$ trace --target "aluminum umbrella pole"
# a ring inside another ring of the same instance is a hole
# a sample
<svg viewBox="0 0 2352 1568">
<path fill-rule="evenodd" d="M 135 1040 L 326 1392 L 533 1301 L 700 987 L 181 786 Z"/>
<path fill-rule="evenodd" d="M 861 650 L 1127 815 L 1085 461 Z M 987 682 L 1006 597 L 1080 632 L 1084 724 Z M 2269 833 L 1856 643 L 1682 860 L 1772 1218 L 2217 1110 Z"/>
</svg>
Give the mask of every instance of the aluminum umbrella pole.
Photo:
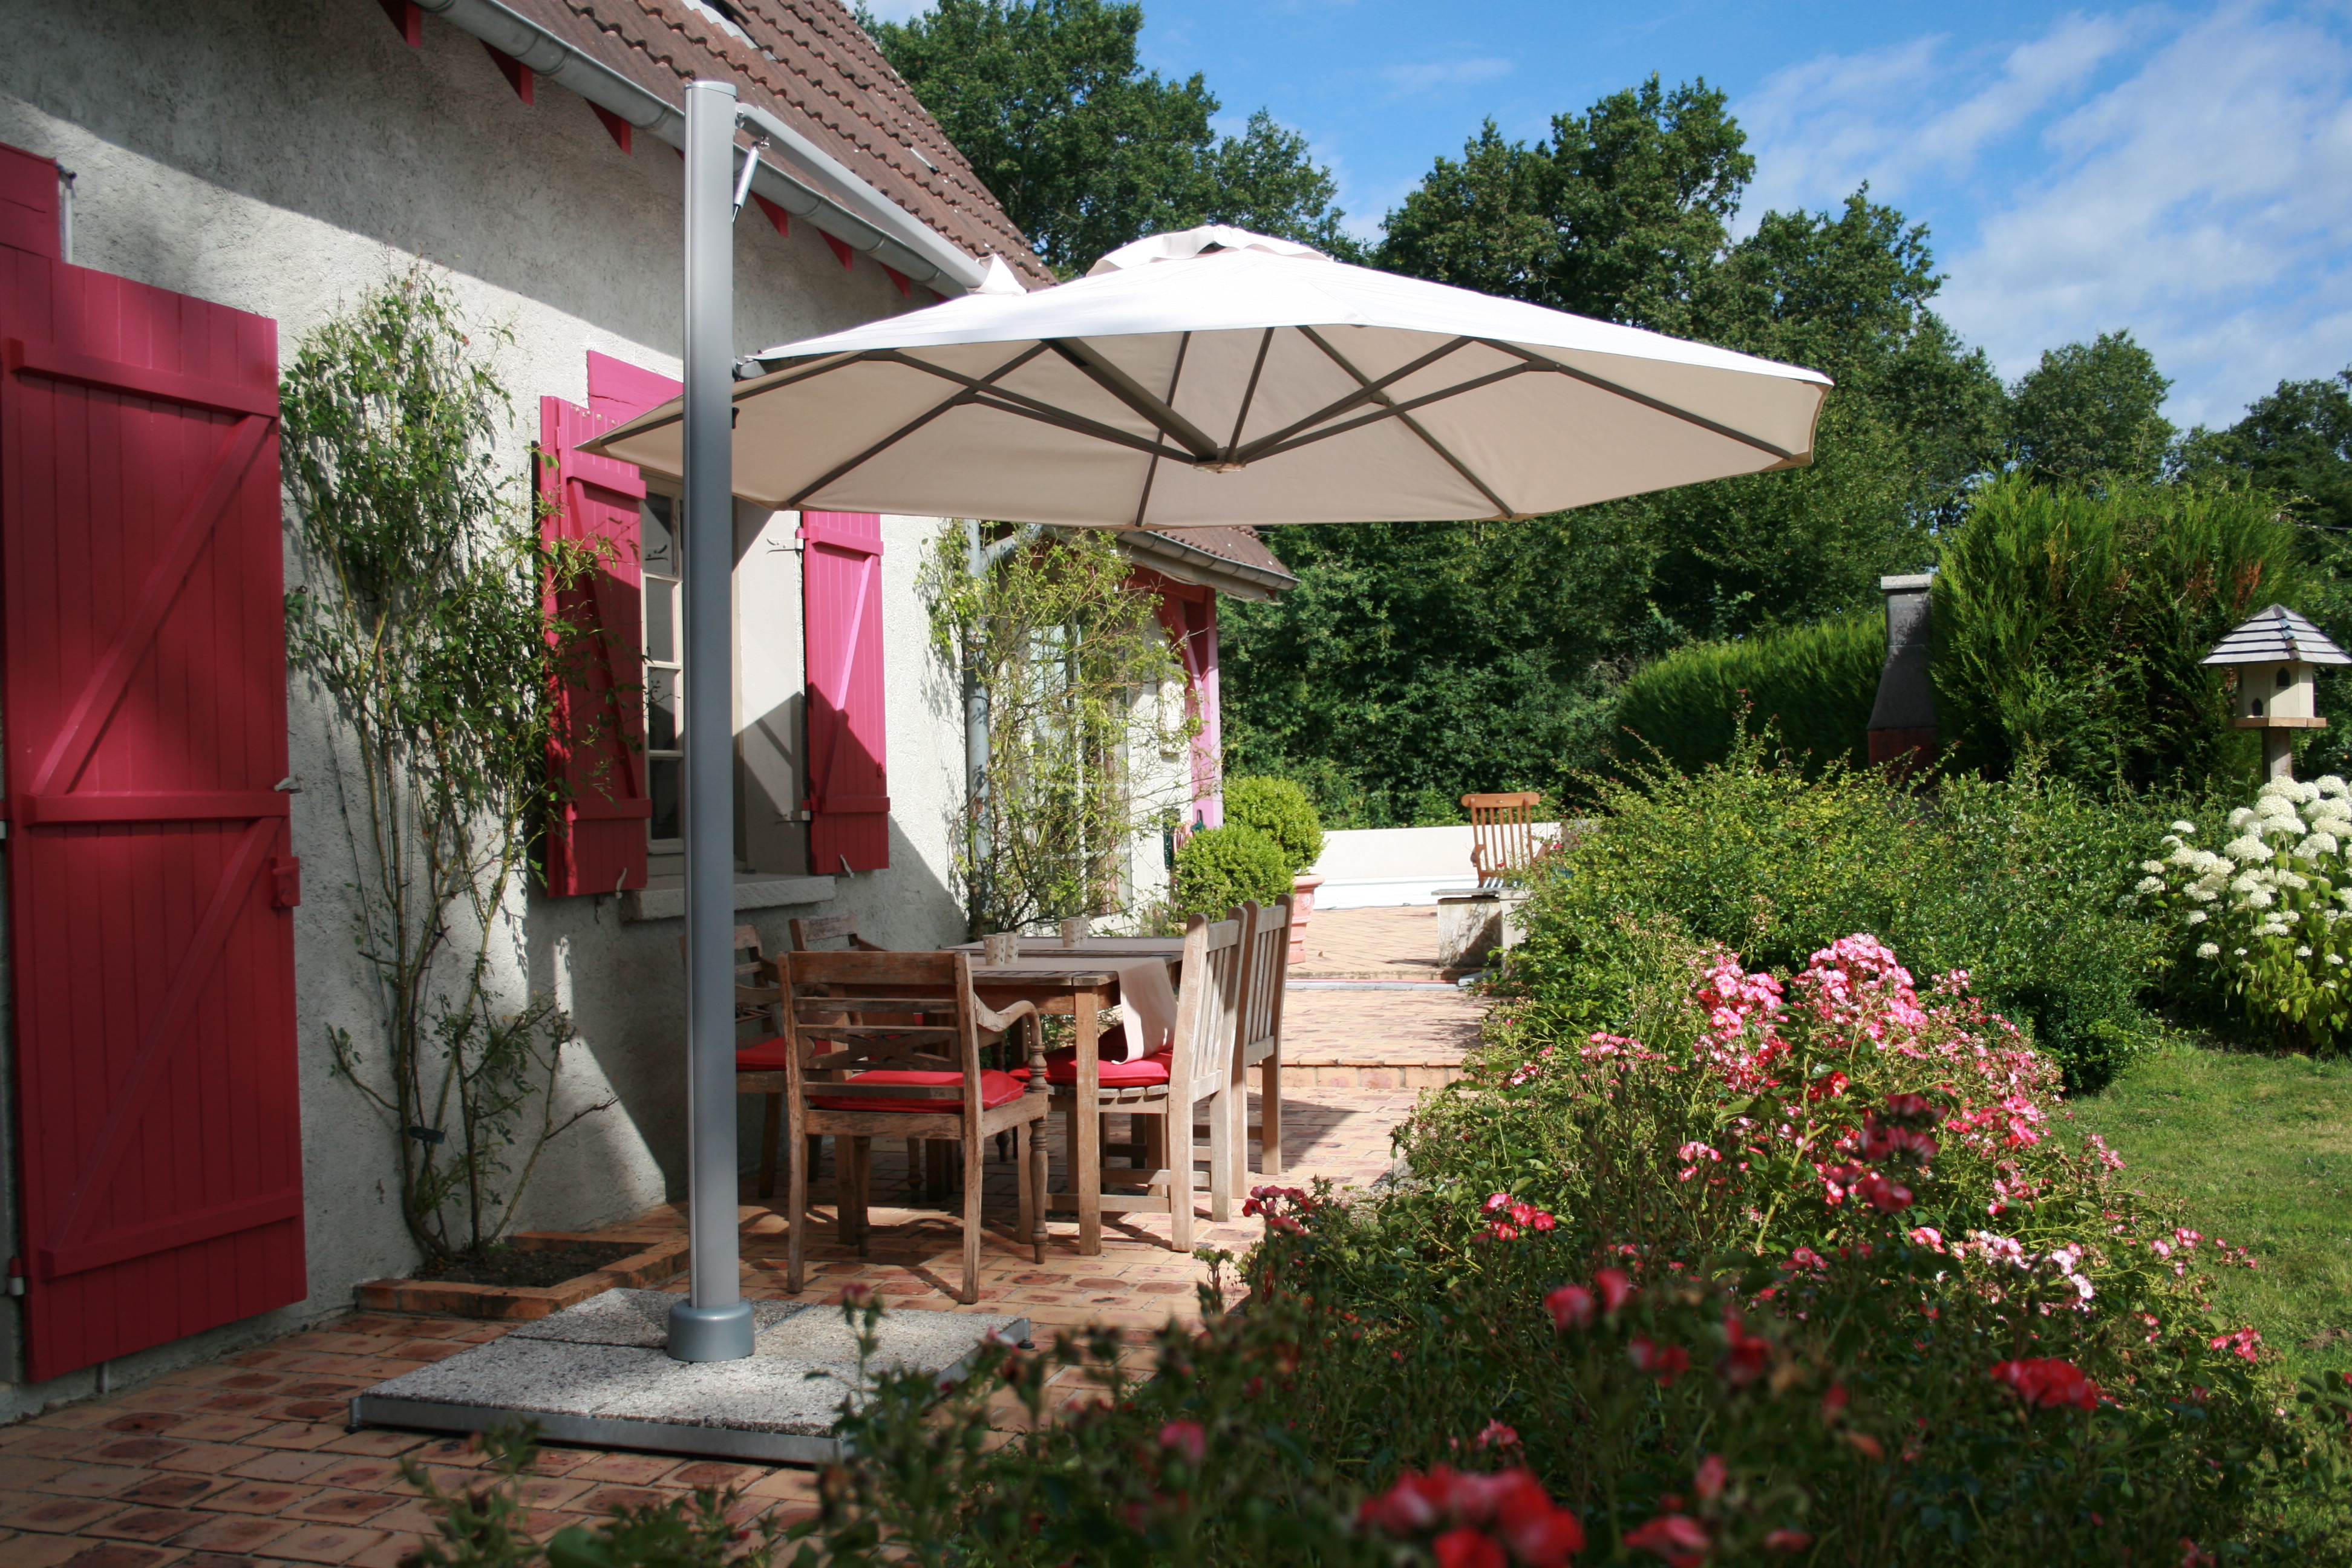
<svg viewBox="0 0 2352 1568">
<path fill-rule="evenodd" d="M 742 1359 L 752 1352 L 752 1314 L 740 1289 L 733 952 L 732 575 L 733 548 L 730 417 L 732 374 L 732 226 L 737 93 L 732 82 L 696 81 L 686 89 L 684 234 L 684 437 L 682 573 L 686 693 L 683 737 L 690 1295 L 670 1311 L 667 1352 L 674 1359 L 695 1363 Z"/>
</svg>

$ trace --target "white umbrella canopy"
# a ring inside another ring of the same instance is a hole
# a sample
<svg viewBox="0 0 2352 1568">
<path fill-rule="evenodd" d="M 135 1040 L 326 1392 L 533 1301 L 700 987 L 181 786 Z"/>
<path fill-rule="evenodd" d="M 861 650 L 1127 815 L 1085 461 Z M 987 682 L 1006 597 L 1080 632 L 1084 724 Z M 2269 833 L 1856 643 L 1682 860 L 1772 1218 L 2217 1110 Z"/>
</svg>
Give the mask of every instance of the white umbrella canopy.
<svg viewBox="0 0 2352 1568">
<path fill-rule="evenodd" d="M 1149 237 L 1108 255 L 1083 279 L 1027 294 L 998 262 L 990 287 L 943 304 L 758 353 L 764 374 L 734 384 L 733 485 L 738 496 L 770 508 L 879 511 L 1067 525 L 1150 527 L 1527 517 L 1644 491 L 1808 463 L 1828 377 L 1711 346 L 1335 261 L 1292 242 L 1213 226 Z M 681 404 L 673 402 L 606 432 L 593 447 L 659 474 L 681 473 Z"/>
</svg>

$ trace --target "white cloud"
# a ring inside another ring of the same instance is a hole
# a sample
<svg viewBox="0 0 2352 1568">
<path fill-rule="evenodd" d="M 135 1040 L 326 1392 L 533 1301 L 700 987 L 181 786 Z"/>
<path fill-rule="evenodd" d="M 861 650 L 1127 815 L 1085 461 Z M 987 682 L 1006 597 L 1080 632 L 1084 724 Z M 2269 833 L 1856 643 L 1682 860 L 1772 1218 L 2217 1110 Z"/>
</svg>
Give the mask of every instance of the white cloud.
<svg viewBox="0 0 2352 1568">
<path fill-rule="evenodd" d="M 2326 374 L 2352 357 L 2352 39 L 2326 10 L 2241 2 L 2194 18 L 2141 11 L 2065 18 L 1994 63 L 1934 37 L 1867 56 L 1825 58 L 1786 71 L 1736 108 L 1751 130 L 1759 166 L 1748 210 L 1831 204 L 1867 178 L 1875 195 L 1935 220 L 1947 317 L 2014 377 L 2051 346 L 2129 327 L 2177 384 L 2168 411 L 2179 423 L 2226 422 L 2281 377 Z"/>
<path fill-rule="evenodd" d="M 1454 88 L 1491 80 L 1509 73 L 1514 66 L 1510 60 L 1498 58 L 1479 58 L 1451 61 L 1431 61 L 1387 68 L 1379 74 L 1401 96 L 1445 88 Z"/>
<path fill-rule="evenodd" d="M 933 0 L 866 0 L 866 7 L 878 20 L 903 22 L 930 8 Z"/>
</svg>

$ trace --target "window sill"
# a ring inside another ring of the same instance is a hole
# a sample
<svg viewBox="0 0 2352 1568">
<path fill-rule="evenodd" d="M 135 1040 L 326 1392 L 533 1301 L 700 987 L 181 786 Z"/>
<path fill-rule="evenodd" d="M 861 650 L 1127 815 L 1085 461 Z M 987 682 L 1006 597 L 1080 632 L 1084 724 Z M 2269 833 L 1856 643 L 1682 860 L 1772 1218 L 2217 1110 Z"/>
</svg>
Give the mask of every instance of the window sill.
<svg viewBox="0 0 2352 1568">
<path fill-rule="evenodd" d="M 737 874 L 733 906 L 737 910 L 822 903 L 833 898 L 837 879 L 831 876 L 797 876 L 756 872 Z M 620 911 L 623 921 L 640 921 L 682 919 L 685 911 L 683 878 L 656 878 L 644 889 L 622 894 Z"/>
</svg>

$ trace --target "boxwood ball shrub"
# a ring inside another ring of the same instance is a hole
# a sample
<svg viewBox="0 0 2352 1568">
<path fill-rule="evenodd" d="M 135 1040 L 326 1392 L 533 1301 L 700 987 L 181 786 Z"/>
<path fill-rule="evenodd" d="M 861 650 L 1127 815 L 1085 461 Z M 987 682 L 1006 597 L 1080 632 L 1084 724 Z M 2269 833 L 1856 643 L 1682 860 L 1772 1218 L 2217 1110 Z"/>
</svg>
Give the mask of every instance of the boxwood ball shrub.
<svg viewBox="0 0 2352 1568">
<path fill-rule="evenodd" d="M 1177 851 L 1172 899 L 1180 914 L 1202 913 L 1215 918 L 1247 899 L 1268 904 L 1291 889 L 1292 873 L 1283 850 L 1269 837 L 1251 827 L 1230 824 L 1193 833 Z"/>
<path fill-rule="evenodd" d="M 1225 823 L 1253 828 L 1270 839 L 1280 848 L 1296 877 L 1319 859 L 1325 835 L 1319 817 L 1304 787 L 1295 780 L 1274 776 L 1246 775 L 1227 778 L 1223 788 Z"/>
</svg>

